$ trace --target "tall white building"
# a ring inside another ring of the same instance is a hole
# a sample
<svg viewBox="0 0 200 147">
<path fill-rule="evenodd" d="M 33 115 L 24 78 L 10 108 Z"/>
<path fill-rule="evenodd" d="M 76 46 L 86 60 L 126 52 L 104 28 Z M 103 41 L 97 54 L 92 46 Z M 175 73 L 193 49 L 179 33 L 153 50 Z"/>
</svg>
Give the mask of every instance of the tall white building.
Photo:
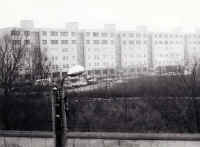
<svg viewBox="0 0 200 147">
<path fill-rule="evenodd" d="M 125 68 L 129 68 L 133 70 L 131 71 L 147 71 L 148 66 L 149 68 L 150 56 L 150 51 L 149 53 L 150 45 L 149 35 L 147 32 L 129 31 L 122 31 L 124 32 L 120 32 L 120 38 L 119 36 L 121 55 L 121 67 L 127 69 Z"/>
<path fill-rule="evenodd" d="M 191 34 L 187 34 L 186 38 L 186 42 L 187 46 L 186 44 L 187 50 L 186 55 L 187 59 L 186 57 L 187 61 L 186 59 L 188 65 L 191 66 L 196 62 L 199 62 L 200 60 L 200 33 L 189 33 Z"/>
<path fill-rule="evenodd" d="M 19 42 L 16 36 L 23 36 L 25 42 L 27 47 L 27 51 L 31 51 L 33 48 L 40 48 L 44 54 L 46 54 L 51 64 L 52 72 L 67 72 L 70 67 L 78 64 L 84 66 L 87 72 L 94 71 L 100 73 L 107 71 L 117 71 L 123 69 L 129 69 L 133 72 L 145 72 L 153 68 L 168 66 L 192 65 L 195 61 L 199 61 L 200 57 L 200 33 L 190 33 L 188 34 L 179 32 L 148 32 L 145 26 L 140 26 L 134 31 L 117 31 L 115 25 L 111 24 L 104 26 L 104 29 L 92 30 L 89 29 L 85 30 L 80 30 L 77 22 L 67 23 L 65 28 L 60 29 L 52 28 L 35 28 L 33 22 L 30 20 L 26 20 L 21 22 L 21 26 L 1 29 L 0 34 L 10 34 L 15 42 Z M 27 55 L 27 61 L 31 59 L 31 55 Z"/>
<path fill-rule="evenodd" d="M 184 65 L 184 61 L 185 55 L 184 56 L 185 48 L 185 43 L 184 34 L 180 33 L 163 33 L 160 32 L 156 33 L 152 33 L 152 54 L 153 64 L 154 68 L 162 66 L 175 66 Z"/>
<path fill-rule="evenodd" d="M 83 41 L 84 59 L 84 63 L 86 70 L 98 70 L 111 69 L 115 69 L 116 67 L 116 32 L 113 30 L 84 30 L 82 31 L 83 35 Z"/>
<path fill-rule="evenodd" d="M 40 37 L 40 46 L 42 50 L 42 51 L 46 53 L 49 60 L 50 60 L 52 69 L 54 72 L 57 71 L 63 72 L 68 70 L 68 68 L 78 64 L 78 54 L 79 40 L 78 38 L 79 34 L 78 30 L 57 29 L 49 29 L 45 28 L 43 29 L 39 29 Z"/>
</svg>

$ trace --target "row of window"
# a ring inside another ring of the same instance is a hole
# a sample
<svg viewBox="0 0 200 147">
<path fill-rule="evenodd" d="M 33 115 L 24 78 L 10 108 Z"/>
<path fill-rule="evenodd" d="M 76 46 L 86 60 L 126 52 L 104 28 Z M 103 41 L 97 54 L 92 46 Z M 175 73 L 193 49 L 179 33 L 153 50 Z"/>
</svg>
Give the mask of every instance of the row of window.
<svg viewBox="0 0 200 147">
<path fill-rule="evenodd" d="M 96 44 L 114 44 L 114 40 L 91 40 L 93 41 L 89 40 L 86 40 L 86 44 L 93 44 L 91 43 Z"/>
<path fill-rule="evenodd" d="M 77 32 L 68 32 L 64 31 L 60 32 L 56 31 L 43 31 L 41 32 L 43 36 L 47 36 L 49 34 L 51 36 L 72 36 L 72 37 L 77 35 Z M 89 37 L 89 36 L 98 37 L 114 37 L 115 35 L 115 33 L 99 32 L 85 32 L 85 35 Z M 182 34 L 163 34 L 159 33 L 157 34 L 153 34 L 153 37 L 158 38 L 182 38 L 185 36 Z M 149 37 L 150 34 L 142 33 L 120 33 L 122 37 L 131 37 L 129 38 L 137 37 L 135 38 L 142 37 Z M 15 35 L 17 36 L 21 35 L 30 36 L 30 33 L 32 32 L 28 31 L 12 30 L 11 33 L 11 35 Z M 184 35 L 187 36 L 189 38 L 200 38 L 200 35 L 198 34 L 188 34 Z"/>
<path fill-rule="evenodd" d="M 71 43 L 72 44 L 76 44 L 77 42 L 77 40 L 71 40 L 69 43 L 69 40 L 61 40 L 60 43 L 63 44 L 67 44 Z M 50 40 L 50 43 L 54 45 L 57 44 L 59 44 L 59 40 Z M 45 45 L 48 43 L 47 40 L 42 40 L 42 44 Z"/>
<path fill-rule="evenodd" d="M 70 58 L 75 59 L 75 56 L 70 56 L 72 57 L 67 56 L 63 56 L 62 60 L 63 59 L 64 60 L 68 60 Z M 58 56 L 53 56 L 51 57 L 52 61 L 54 61 L 58 60 Z"/>
<path fill-rule="evenodd" d="M 12 40 L 13 45 L 15 45 L 26 44 L 26 45 L 30 44 L 30 40 L 24 40 L 24 44 L 22 41 L 23 40 Z"/>
<path fill-rule="evenodd" d="M 100 60 L 101 58 L 101 56 L 99 55 L 93 55 L 89 56 L 88 54 L 87 59 L 92 59 L 92 58 L 96 60 Z M 110 55 L 102 55 L 102 59 L 103 57 L 105 61 L 105 57 L 106 58 L 112 61 L 114 58 L 114 56 Z"/>
<path fill-rule="evenodd" d="M 190 41 L 187 43 L 192 44 L 200 44 L 200 41 Z"/>
<path fill-rule="evenodd" d="M 113 63 L 105 62 L 101 63 L 99 62 L 95 62 L 93 63 L 88 63 L 89 68 L 90 67 L 95 66 L 113 66 L 114 64 Z"/>
<path fill-rule="evenodd" d="M 124 45 L 129 44 L 134 45 L 134 44 L 138 45 L 143 44 L 147 44 L 149 42 L 147 41 L 136 40 L 132 40 L 126 41 L 124 39 L 123 43 Z"/>
<path fill-rule="evenodd" d="M 123 37 L 128 37 L 132 38 L 136 37 L 137 38 L 144 37 L 145 38 L 149 36 L 148 34 L 134 33 L 124 33 L 120 35 Z"/>
<path fill-rule="evenodd" d="M 172 54 L 160 54 L 156 56 L 163 57 L 176 57 L 176 58 L 180 56 L 180 54 L 170 53 Z"/>
<path fill-rule="evenodd" d="M 166 44 L 164 45 L 171 44 L 183 44 L 183 42 L 181 41 L 166 41 L 168 40 L 163 41 L 159 40 L 161 41 L 154 41 L 154 44 Z"/>
<path fill-rule="evenodd" d="M 145 59 L 146 55 L 147 54 L 136 54 L 134 55 L 130 54 L 128 55 L 123 55 L 123 57 L 128 58 L 143 58 L 144 57 Z"/>
<path fill-rule="evenodd" d="M 155 61 L 154 64 L 160 65 L 164 65 L 175 64 L 179 64 L 181 62 L 176 60 L 177 61 L 166 60 L 168 61 Z"/>
<path fill-rule="evenodd" d="M 172 34 L 153 34 L 153 37 L 158 38 L 183 38 L 184 36 L 185 35 Z"/>
<path fill-rule="evenodd" d="M 85 33 L 87 37 L 91 36 L 96 37 L 114 37 L 115 34 L 114 33 L 110 33 L 102 32 L 103 33 L 95 32 L 87 32 Z"/>
<path fill-rule="evenodd" d="M 147 66 L 147 63 L 143 61 L 131 63 L 128 61 L 124 61 L 123 64 L 128 65 L 132 66 L 130 65 L 138 66 L 136 65 L 143 66 Z"/>
<path fill-rule="evenodd" d="M 14 36 L 20 36 L 21 35 L 30 36 L 30 31 L 21 31 L 13 30 L 12 32 L 11 30 L 11 35 Z"/>
<path fill-rule="evenodd" d="M 69 68 L 70 66 L 74 66 L 76 64 L 72 63 L 74 64 L 63 64 L 62 66 L 56 65 L 51 65 L 51 68 L 57 70 L 60 68 Z"/>
<path fill-rule="evenodd" d="M 72 37 L 76 36 L 76 32 L 60 32 L 52 31 L 48 32 L 46 31 L 42 31 L 42 34 L 43 36 L 47 36 L 49 32 L 50 37 L 51 36 L 59 36 L 60 33 L 60 36 L 67 36 L 71 35 Z"/>
</svg>

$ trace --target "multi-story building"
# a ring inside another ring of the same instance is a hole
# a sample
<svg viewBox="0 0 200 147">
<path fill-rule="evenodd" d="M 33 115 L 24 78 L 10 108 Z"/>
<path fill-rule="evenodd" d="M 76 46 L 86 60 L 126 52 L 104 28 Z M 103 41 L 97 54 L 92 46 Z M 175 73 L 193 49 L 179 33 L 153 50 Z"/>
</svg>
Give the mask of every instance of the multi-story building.
<svg viewBox="0 0 200 147">
<path fill-rule="evenodd" d="M 182 66 L 184 65 L 184 61 L 185 55 L 184 56 L 185 48 L 185 43 L 184 34 L 180 33 L 162 33 L 158 32 L 160 33 L 152 33 L 152 54 L 153 64 L 154 68 L 164 66 Z"/>
<path fill-rule="evenodd" d="M 40 46 L 42 51 L 45 52 L 50 62 L 51 62 L 52 72 L 67 72 L 68 68 L 78 64 L 79 44 L 80 46 L 79 34 L 78 29 L 68 29 L 70 28 L 62 29 L 52 29 L 42 28 L 38 30 L 40 38 Z"/>
<path fill-rule="evenodd" d="M 83 30 L 82 33 L 83 39 L 84 63 L 85 69 L 89 71 L 96 70 L 97 73 L 108 69 L 111 71 L 116 68 L 116 34 L 115 30 L 106 28 L 103 30 Z"/>
<path fill-rule="evenodd" d="M 200 33 L 189 33 L 191 34 L 187 34 L 186 37 L 186 47 L 187 49 L 185 55 L 186 53 L 186 64 L 189 66 L 191 66 L 195 64 L 195 63 L 200 61 Z"/>
<path fill-rule="evenodd" d="M 130 31 L 122 32 L 120 32 L 120 38 L 119 36 L 121 55 L 121 67 L 125 69 L 130 69 L 134 72 L 148 71 L 147 70 L 149 66 L 150 58 L 150 51 L 149 53 L 150 45 L 150 38 L 148 33 L 146 32 L 142 32 L 134 31 L 136 32 Z"/>
<path fill-rule="evenodd" d="M 70 67 L 78 64 L 84 66 L 87 72 L 89 73 L 93 72 L 103 74 L 109 72 L 109 73 L 123 69 L 134 72 L 144 72 L 150 69 L 165 66 L 175 66 L 192 65 L 195 61 L 199 61 L 200 57 L 200 33 L 187 34 L 178 32 L 149 32 L 145 29 L 133 31 L 116 31 L 115 25 L 105 25 L 104 29 L 98 30 L 79 30 L 77 23 L 68 23 L 66 27 L 62 29 L 46 28 L 34 28 L 33 21 L 21 21 L 21 27 L 14 27 L 2 29 L 0 31 L 0 35 L 5 34 L 10 34 L 15 42 L 19 44 L 19 37 L 22 37 L 27 49 L 27 59 L 26 63 L 31 60 L 31 50 L 34 48 L 40 48 L 46 55 L 51 64 L 51 72 L 67 72 Z"/>
</svg>

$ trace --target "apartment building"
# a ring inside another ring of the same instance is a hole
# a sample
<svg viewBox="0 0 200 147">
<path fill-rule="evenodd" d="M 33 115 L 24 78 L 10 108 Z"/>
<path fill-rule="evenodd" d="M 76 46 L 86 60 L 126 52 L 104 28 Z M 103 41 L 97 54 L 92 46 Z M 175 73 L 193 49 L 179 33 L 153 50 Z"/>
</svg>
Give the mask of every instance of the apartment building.
<svg viewBox="0 0 200 147">
<path fill-rule="evenodd" d="M 150 45 L 150 40 L 149 35 L 147 32 L 127 31 L 122 31 L 124 32 L 120 32 L 120 41 L 121 59 L 121 67 L 125 69 L 130 69 L 134 72 L 147 71 L 148 67 L 149 67 L 150 57 L 150 51 L 149 53 Z"/>
<path fill-rule="evenodd" d="M 21 27 L 13 27 L 1 29 L 0 34 L 10 34 L 15 42 L 19 42 L 19 37 L 23 36 L 23 40 L 27 46 L 27 65 L 31 58 L 31 54 L 28 54 L 34 48 L 40 48 L 42 51 L 48 58 L 51 64 L 51 68 L 52 72 L 67 72 L 69 68 L 77 64 L 84 66 L 87 72 L 96 72 L 101 74 L 107 71 L 111 72 L 118 71 L 122 69 L 128 70 L 132 72 L 145 72 L 158 67 L 191 65 L 200 60 L 200 33 L 189 33 L 189 34 L 178 32 L 149 32 L 143 27 L 134 31 L 117 31 L 115 25 L 105 25 L 103 29 L 98 29 L 94 30 L 90 29 L 82 30 L 79 29 L 78 23 L 68 23 L 65 28 L 60 29 L 52 28 L 35 28 L 33 22 L 29 20 L 21 21 Z"/>
<path fill-rule="evenodd" d="M 156 33 L 152 33 L 152 54 L 153 64 L 154 68 L 165 66 L 182 66 L 184 65 L 184 61 L 185 55 L 184 56 L 185 50 L 185 43 L 184 34 L 180 33 L 171 33 L 160 32 Z"/>
<path fill-rule="evenodd" d="M 86 70 L 90 71 L 95 70 L 98 72 L 100 72 L 106 69 L 107 70 L 111 70 L 111 71 L 116 68 L 116 34 L 115 30 L 111 29 L 105 28 L 101 30 L 83 30 L 82 32 L 83 36 L 83 40 L 84 60 L 84 65 Z"/>
<path fill-rule="evenodd" d="M 197 33 L 191 33 L 186 35 L 186 44 L 187 50 L 185 51 L 188 51 L 184 54 L 186 54 L 186 61 L 188 66 L 193 66 L 195 63 L 200 61 L 200 33 L 196 32 Z"/>
<path fill-rule="evenodd" d="M 79 51 L 78 53 L 79 43 L 79 33 L 77 29 L 54 29 L 42 28 L 38 30 L 40 38 L 40 45 L 41 49 L 47 56 L 51 64 L 51 65 L 52 72 L 67 72 L 68 69 L 73 66 L 78 64 L 78 57 Z"/>
</svg>

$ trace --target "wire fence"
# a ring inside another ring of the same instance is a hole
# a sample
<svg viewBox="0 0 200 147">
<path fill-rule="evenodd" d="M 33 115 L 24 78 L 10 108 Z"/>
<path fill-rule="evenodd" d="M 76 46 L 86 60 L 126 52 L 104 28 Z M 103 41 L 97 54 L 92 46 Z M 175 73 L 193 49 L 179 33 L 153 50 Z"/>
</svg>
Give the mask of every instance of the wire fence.
<svg viewBox="0 0 200 147">
<path fill-rule="evenodd" d="M 89 132 L 92 131 L 103 132 L 101 131 L 110 132 L 136 132 L 169 133 L 199 133 L 199 129 L 200 125 L 199 123 L 200 117 L 199 112 L 200 100 L 198 99 L 188 98 L 184 97 L 180 98 L 163 98 L 128 97 L 124 98 L 120 97 L 100 98 L 69 98 L 69 110 L 67 113 L 68 124 L 67 124 L 69 131 L 85 131 Z"/>
</svg>

